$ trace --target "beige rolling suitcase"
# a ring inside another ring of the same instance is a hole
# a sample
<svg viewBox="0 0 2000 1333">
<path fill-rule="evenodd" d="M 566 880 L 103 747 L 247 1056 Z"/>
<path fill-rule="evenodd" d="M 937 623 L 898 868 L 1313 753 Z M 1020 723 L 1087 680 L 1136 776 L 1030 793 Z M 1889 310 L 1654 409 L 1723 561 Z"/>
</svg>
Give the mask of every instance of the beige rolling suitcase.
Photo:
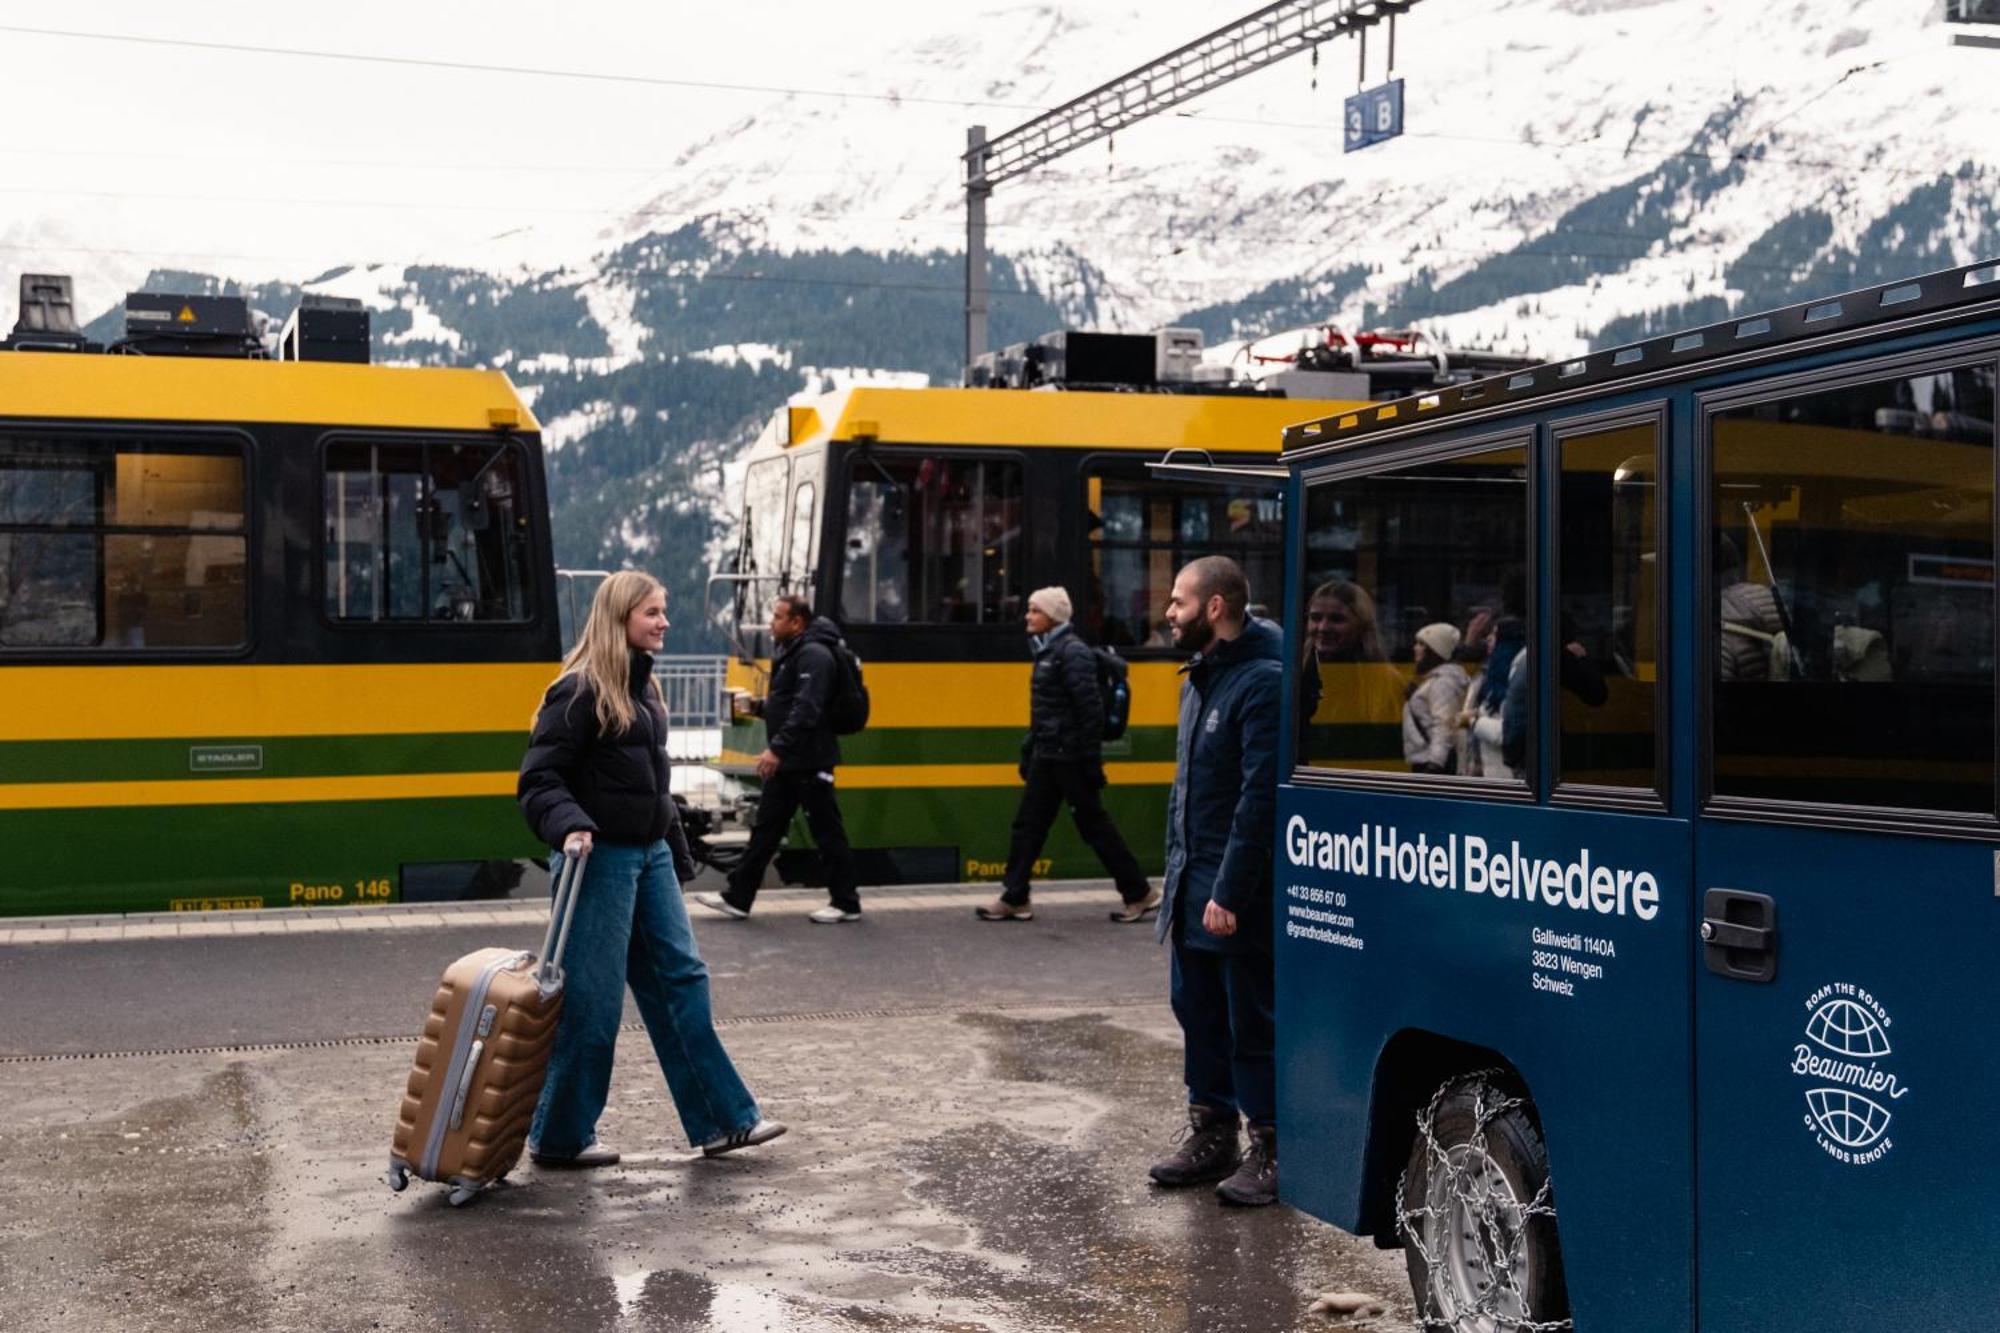
<svg viewBox="0 0 2000 1333">
<path fill-rule="evenodd" d="M 496 948 L 480 949 L 455 960 L 444 972 L 420 1038 L 394 1133 L 387 1183 L 397 1192 L 405 1188 L 411 1176 L 451 1185 L 450 1204 L 461 1206 L 510 1171 L 520 1158 L 543 1083 L 563 1000 L 562 958 L 588 853 L 561 857 L 548 928 L 540 955 Z"/>
</svg>

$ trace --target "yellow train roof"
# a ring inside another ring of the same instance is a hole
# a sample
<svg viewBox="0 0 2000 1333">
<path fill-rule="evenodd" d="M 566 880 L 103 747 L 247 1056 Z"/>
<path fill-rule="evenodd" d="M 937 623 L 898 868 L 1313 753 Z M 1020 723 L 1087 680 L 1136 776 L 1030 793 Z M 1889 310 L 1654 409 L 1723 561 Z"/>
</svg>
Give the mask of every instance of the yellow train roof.
<svg viewBox="0 0 2000 1333">
<path fill-rule="evenodd" d="M 759 449 L 859 440 L 931 446 L 993 446 L 1163 450 L 1177 447 L 1277 453 L 1286 427 L 1365 405 L 1357 402 L 1212 395 L 991 389 L 854 387 L 823 395 L 810 403 L 779 411 L 759 443 Z"/>
<path fill-rule="evenodd" d="M 48 419 L 292 423 L 412 429 L 488 430 L 502 425 L 520 431 L 537 431 L 540 426 L 505 374 L 499 371 L 326 363 L 33 352 L 0 352 L 0 416 Z"/>
</svg>

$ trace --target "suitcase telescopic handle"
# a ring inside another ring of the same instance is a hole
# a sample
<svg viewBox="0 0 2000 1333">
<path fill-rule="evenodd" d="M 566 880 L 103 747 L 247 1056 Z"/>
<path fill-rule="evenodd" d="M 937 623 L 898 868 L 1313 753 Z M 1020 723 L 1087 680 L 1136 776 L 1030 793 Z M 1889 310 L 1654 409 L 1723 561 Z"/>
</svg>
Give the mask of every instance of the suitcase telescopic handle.
<svg viewBox="0 0 2000 1333">
<path fill-rule="evenodd" d="M 575 906 L 589 855 L 587 850 L 573 854 L 565 852 L 559 854 L 555 892 L 548 926 L 541 952 L 541 960 L 536 975 L 538 983 L 545 991 L 552 988 L 561 975 L 561 962 L 566 946 Z"/>
</svg>

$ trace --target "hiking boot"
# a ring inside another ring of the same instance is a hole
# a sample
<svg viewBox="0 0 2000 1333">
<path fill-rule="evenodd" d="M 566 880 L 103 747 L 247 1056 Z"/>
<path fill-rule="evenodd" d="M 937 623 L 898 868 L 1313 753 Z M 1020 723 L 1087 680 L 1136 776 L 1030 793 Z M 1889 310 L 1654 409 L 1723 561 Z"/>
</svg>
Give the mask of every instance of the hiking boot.
<svg viewBox="0 0 2000 1333">
<path fill-rule="evenodd" d="M 693 895 L 693 901 L 699 905 L 714 911 L 728 918 L 739 920 L 746 919 L 750 914 L 749 909 L 742 907 L 731 901 L 723 893 L 703 892 Z"/>
<path fill-rule="evenodd" d="M 974 913 L 980 920 L 993 922 L 1016 921 L 1028 921 L 1033 919 L 1033 907 L 1027 902 L 1014 904 L 1001 897 L 988 904 L 977 906 Z"/>
<path fill-rule="evenodd" d="M 1264 1206 L 1278 1202 L 1277 1132 L 1275 1126 L 1251 1126 L 1249 1133 L 1249 1148 L 1236 1172 L 1216 1186 L 1217 1197 L 1226 1205 L 1246 1207 Z"/>
<path fill-rule="evenodd" d="M 1141 923 L 1155 915 L 1163 900 L 1161 888 L 1150 888 L 1146 896 L 1138 900 L 1127 902 L 1120 908 L 1109 913 L 1109 921 L 1121 924 L 1134 924 Z"/>
<path fill-rule="evenodd" d="M 1189 1123 L 1181 1133 L 1176 1149 L 1171 1155 L 1153 1164 L 1149 1171 L 1150 1178 L 1159 1185 L 1176 1188 L 1219 1181 L 1230 1175 L 1239 1165 L 1240 1151 L 1237 1112 L 1195 1103 L 1189 1105 Z"/>
</svg>

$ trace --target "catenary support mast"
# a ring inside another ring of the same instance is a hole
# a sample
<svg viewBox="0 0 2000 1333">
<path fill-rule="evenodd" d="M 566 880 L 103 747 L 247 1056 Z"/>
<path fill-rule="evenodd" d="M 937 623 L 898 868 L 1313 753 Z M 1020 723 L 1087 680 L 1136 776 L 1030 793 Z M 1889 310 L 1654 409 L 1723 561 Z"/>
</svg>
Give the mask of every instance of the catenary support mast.
<svg viewBox="0 0 2000 1333">
<path fill-rule="evenodd" d="M 1159 113 L 1325 41 L 1387 21 L 1409 10 L 1418 0 L 1282 0 L 1258 10 L 989 140 L 982 126 L 970 128 L 964 157 L 967 212 L 966 365 L 988 349 L 985 204 L 994 186 Z"/>
</svg>

